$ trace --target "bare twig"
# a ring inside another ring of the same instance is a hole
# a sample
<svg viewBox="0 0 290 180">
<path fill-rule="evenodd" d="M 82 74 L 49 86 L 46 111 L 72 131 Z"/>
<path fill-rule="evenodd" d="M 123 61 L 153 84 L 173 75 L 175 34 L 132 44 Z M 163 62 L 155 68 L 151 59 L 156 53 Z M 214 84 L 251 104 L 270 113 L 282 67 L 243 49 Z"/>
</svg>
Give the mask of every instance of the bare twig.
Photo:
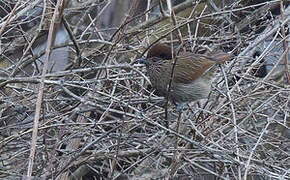
<svg viewBox="0 0 290 180">
<path fill-rule="evenodd" d="M 51 52 L 51 48 L 53 44 L 55 36 L 55 25 L 56 27 L 55 21 L 62 15 L 60 14 L 59 14 L 61 10 L 63 1 L 59 0 L 57 3 L 50 26 L 46 51 L 46 58 L 42 71 L 41 82 L 39 88 L 39 92 L 38 97 L 36 103 L 35 115 L 34 120 L 34 124 L 32 136 L 31 148 L 27 173 L 27 178 L 28 180 L 32 178 L 32 176 L 31 178 L 33 168 L 35 151 L 36 151 L 36 145 L 37 139 L 38 127 L 40 115 L 42 101 L 45 83 L 44 84 L 45 76 L 48 67 L 48 63 L 50 56 Z"/>
<path fill-rule="evenodd" d="M 290 78 L 289 67 L 288 62 L 289 64 L 288 57 L 288 51 L 286 39 L 285 27 L 283 24 L 281 27 L 281 32 L 283 40 L 282 43 L 283 41 L 283 47 L 284 51 L 286 51 L 285 55 L 284 55 L 285 71 L 286 77 L 289 85 L 290 83 Z M 281 20 L 282 22 L 284 19 L 284 13 L 283 0 L 281 0 L 280 3 Z"/>
</svg>

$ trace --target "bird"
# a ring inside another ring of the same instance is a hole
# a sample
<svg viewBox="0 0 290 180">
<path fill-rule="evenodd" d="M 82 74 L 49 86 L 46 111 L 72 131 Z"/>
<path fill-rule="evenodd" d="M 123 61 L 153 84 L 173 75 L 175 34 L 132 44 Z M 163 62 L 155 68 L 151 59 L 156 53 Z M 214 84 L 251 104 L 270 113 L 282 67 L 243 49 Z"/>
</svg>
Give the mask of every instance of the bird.
<svg viewBox="0 0 290 180">
<path fill-rule="evenodd" d="M 146 65 L 147 75 L 148 75 L 153 88 L 157 91 L 157 94 L 166 98 L 168 94 L 168 87 L 172 76 L 171 86 L 170 91 L 168 98 L 177 106 L 177 110 L 182 110 L 184 106 L 193 101 L 207 98 L 211 90 L 211 78 L 213 77 L 216 67 L 220 64 L 222 64 L 230 59 L 231 59 L 232 55 L 227 53 L 221 52 L 214 53 L 209 56 L 187 52 L 180 53 L 177 55 L 172 51 L 171 46 L 164 43 L 158 43 L 150 48 L 147 54 L 146 58 L 142 57 L 136 60 Z M 176 63 L 174 67 L 173 77 L 172 75 L 173 59 L 176 55 Z"/>
</svg>

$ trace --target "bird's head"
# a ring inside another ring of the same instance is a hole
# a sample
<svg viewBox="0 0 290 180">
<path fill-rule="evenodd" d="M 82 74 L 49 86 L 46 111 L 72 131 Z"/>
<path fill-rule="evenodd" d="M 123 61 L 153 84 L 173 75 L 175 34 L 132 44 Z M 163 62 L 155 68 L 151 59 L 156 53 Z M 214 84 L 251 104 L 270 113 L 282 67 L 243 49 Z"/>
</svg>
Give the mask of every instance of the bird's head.
<svg viewBox="0 0 290 180">
<path fill-rule="evenodd" d="M 143 57 L 136 59 L 136 61 L 145 64 L 147 68 L 148 67 L 154 64 L 156 64 L 160 62 L 161 61 L 167 60 L 171 60 L 172 58 L 172 54 L 171 47 L 165 44 L 157 44 L 153 46 L 149 49 L 149 50 L 146 57 Z"/>
</svg>

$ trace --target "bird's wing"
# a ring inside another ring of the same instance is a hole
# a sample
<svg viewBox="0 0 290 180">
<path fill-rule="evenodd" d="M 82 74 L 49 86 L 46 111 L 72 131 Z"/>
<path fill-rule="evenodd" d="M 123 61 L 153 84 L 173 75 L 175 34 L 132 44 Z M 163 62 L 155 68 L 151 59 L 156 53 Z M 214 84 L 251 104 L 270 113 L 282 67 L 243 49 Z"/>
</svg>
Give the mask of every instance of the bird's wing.
<svg viewBox="0 0 290 180">
<path fill-rule="evenodd" d="M 204 56 L 189 53 L 187 54 L 183 54 L 182 56 L 178 57 L 177 58 L 177 62 L 174 70 L 174 74 L 173 81 L 176 83 L 181 83 L 185 84 L 190 83 L 195 80 L 199 78 L 205 74 L 219 61 L 216 59 Z"/>
</svg>

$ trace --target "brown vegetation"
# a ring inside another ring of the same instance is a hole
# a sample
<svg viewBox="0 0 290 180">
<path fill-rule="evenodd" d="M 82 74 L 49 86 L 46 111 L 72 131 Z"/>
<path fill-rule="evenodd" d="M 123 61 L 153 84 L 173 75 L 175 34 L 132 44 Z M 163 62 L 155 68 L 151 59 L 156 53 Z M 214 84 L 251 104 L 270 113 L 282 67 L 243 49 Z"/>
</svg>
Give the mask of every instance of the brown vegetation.
<svg viewBox="0 0 290 180">
<path fill-rule="evenodd" d="M 148 1 L 134 0 L 95 0 L 79 1 L 57 0 L 55 5 L 49 0 L 13 1 L 1 0 L 0 6 L 0 179 L 7 179 L 153 179 L 290 179 L 290 129 L 290 114 L 289 35 L 290 9 L 288 1 L 278 0 L 267 1 L 203 0 Z M 188 51 L 207 54 L 220 50 L 234 54 L 234 59 L 219 68 L 212 84 L 212 91 L 208 99 L 192 103 L 181 113 L 177 112 L 174 105 L 155 94 L 147 77 L 144 65 L 135 63 L 136 58 L 145 54 L 150 46 L 161 41 L 174 46 L 177 51 Z"/>
</svg>

